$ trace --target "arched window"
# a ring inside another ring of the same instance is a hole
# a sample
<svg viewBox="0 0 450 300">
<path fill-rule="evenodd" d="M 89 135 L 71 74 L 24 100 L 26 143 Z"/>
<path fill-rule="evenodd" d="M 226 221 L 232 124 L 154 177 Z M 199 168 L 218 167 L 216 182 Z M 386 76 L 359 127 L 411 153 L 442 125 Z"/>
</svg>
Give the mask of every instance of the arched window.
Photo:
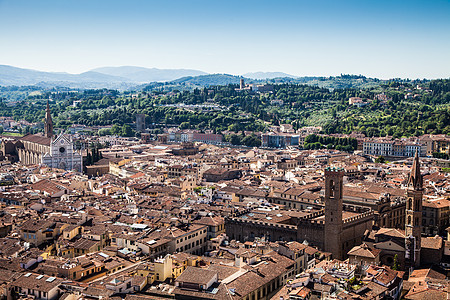
<svg viewBox="0 0 450 300">
<path fill-rule="evenodd" d="M 330 197 L 334 197 L 335 189 L 335 184 L 333 180 L 330 180 L 329 189 L 330 187 Z"/>
<path fill-rule="evenodd" d="M 408 223 L 407 221 L 408 225 L 412 225 L 411 222 L 411 216 L 408 216 Z"/>
<path fill-rule="evenodd" d="M 408 200 L 408 210 L 412 210 L 412 200 L 410 197 Z"/>
</svg>

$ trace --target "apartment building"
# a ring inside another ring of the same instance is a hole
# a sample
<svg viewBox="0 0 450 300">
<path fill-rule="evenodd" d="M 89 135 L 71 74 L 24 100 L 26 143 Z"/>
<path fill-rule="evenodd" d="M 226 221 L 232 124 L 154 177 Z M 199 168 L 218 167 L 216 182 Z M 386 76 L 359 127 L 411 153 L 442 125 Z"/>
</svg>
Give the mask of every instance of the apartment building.
<svg viewBox="0 0 450 300">
<path fill-rule="evenodd" d="M 406 141 L 398 140 L 393 140 L 377 138 L 373 139 L 366 139 L 363 143 L 363 154 L 368 155 L 380 156 L 397 157 L 413 157 L 417 151 L 421 157 L 426 155 L 426 145 L 424 144 Z"/>
</svg>

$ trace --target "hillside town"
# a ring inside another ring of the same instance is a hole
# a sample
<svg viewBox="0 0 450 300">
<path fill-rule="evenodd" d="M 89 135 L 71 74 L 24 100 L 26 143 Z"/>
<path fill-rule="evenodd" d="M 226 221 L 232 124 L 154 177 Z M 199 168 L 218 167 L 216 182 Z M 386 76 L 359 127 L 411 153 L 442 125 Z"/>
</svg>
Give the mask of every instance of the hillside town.
<svg viewBox="0 0 450 300">
<path fill-rule="evenodd" d="M 392 162 L 375 160 L 379 155 L 396 156 L 386 152 L 368 153 L 378 148 L 376 140 L 363 141 L 365 150 L 349 153 L 331 149 L 304 150 L 299 147 L 248 148 L 230 147 L 216 143 L 214 135 L 184 135 L 188 139 L 172 140 L 177 135 L 163 134 L 156 140 L 126 140 L 98 149 L 97 160 L 88 166 L 82 163 L 87 151 L 76 149 L 72 134 L 54 135 L 50 110 L 47 106 L 44 133 L 3 139 L 0 185 L 0 268 L 1 294 L 3 299 L 125 299 L 129 300 L 160 299 L 408 299 L 448 299 L 450 260 L 450 208 L 448 174 L 442 160 L 430 157 L 426 153 L 449 150 L 442 142 L 449 137 L 432 137 L 418 147 L 403 147 L 409 153 Z M 389 150 L 384 142 L 382 151 L 398 151 L 398 142 Z M 312 127 L 304 132 L 316 133 Z"/>
</svg>

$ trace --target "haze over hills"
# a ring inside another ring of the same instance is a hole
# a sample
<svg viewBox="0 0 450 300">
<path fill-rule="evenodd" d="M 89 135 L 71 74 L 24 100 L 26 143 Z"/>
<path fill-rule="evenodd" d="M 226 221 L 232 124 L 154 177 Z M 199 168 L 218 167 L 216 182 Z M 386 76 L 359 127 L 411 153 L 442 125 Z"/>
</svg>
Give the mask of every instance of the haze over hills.
<svg viewBox="0 0 450 300">
<path fill-rule="evenodd" d="M 81 89 L 98 89 L 103 88 L 123 90 L 189 90 L 209 86 L 218 85 L 239 84 L 240 79 L 244 78 L 246 83 L 281 83 L 304 84 L 328 88 L 362 88 L 379 86 L 380 80 L 359 75 L 344 75 L 333 77 L 299 77 L 280 72 L 263 72 L 247 73 L 242 76 L 223 74 L 209 74 L 198 70 L 186 69 L 165 69 L 134 67 L 130 66 L 97 68 L 80 74 L 73 74 L 62 72 L 46 72 L 4 65 L 0 65 L 0 86 L 33 86 L 45 88 L 62 87 Z"/>
<path fill-rule="evenodd" d="M 101 73 L 108 75 L 116 76 L 126 78 L 135 82 L 142 83 L 154 82 L 169 81 L 175 80 L 183 77 L 204 75 L 209 74 L 203 71 L 188 69 L 167 69 L 149 68 L 130 66 L 123 66 L 119 67 L 107 67 L 97 68 L 90 71 Z"/>
<path fill-rule="evenodd" d="M 51 72 L 46 72 L 20 68 L 4 65 L 0 65 L 0 85 L 7 86 L 15 85 L 18 86 L 32 85 L 55 86 L 62 86 L 80 88 L 107 87 L 120 85 L 124 83 L 133 83 L 129 79 L 121 77 L 108 75 L 90 71 L 79 74 L 75 74 Z"/>
<path fill-rule="evenodd" d="M 45 87 L 60 86 L 75 88 L 104 88 L 123 89 L 130 88 L 139 84 L 153 82 L 172 81 L 187 76 L 195 76 L 208 74 L 199 70 L 176 69 L 164 69 L 133 67 L 105 67 L 92 70 L 79 74 L 73 74 L 61 72 L 47 72 L 21 68 L 5 65 L 0 65 L 0 86 L 17 86 L 36 85 Z"/>
<path fill-rule="evenodd" d="M 241 78 L 245 78 L 246 84 L 257 80 L 261 80 L 278 78 L 293 79 L 297 77 L 281 72 L 264 72 L 248 73 L 243 76 L 230 75 L 226 74 L 209 74 L 202 71 L 190 69 L 168 69 L 148 68 L 132 66 L 108 67 L 96 68 L 80 74 L 73 74 L 62 72 L 47 72 L 21 68 L 5 65 L 0 65 L 0 86 L 19 86 L 34 85 L 48 88 L 57 86 L 83 89 L 88 88 L 100 88 L 127 89 L 136 87 L 142 85 L 158 86 L 162 83 L 168 83 L 172 85 L 178 85 L 190 87 L 233 84 L 238 84 Z"/>
<path fill-rule="evenodd" d="M 250 72 L 242 75 L 244 77 L 261 80 L 266 79 L 270 79 L 287 77 L 292 78 L 298 78 L 298 76 L 291 75 L 283 72 Z"/>
</svg>

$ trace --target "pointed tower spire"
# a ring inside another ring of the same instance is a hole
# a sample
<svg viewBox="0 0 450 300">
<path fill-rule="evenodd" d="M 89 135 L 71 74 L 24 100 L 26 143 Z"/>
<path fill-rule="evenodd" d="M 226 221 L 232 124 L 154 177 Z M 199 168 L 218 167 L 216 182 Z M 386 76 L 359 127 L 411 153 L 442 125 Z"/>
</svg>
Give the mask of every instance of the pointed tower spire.
<svg viewBox="0 0 450 300">
<path fill-rule="evenodd" d="M 49 106 L 49 102 L 47 99 L 46 115 L 45 122 L 44 135 L 49 138 L 51 138 L 53 135 L 53 125 L 50 110 Z"/>
<path fill-rule="evenodd" d="M 418 151 L 416 151 L 411 172 L 408 179 L 408 183 L 407 185 L 415 190 L 422 190 L 423 186 L 423 181 L 422 176 L 420 172 L 420 167 L 419 156 Z"/>
</svg>

